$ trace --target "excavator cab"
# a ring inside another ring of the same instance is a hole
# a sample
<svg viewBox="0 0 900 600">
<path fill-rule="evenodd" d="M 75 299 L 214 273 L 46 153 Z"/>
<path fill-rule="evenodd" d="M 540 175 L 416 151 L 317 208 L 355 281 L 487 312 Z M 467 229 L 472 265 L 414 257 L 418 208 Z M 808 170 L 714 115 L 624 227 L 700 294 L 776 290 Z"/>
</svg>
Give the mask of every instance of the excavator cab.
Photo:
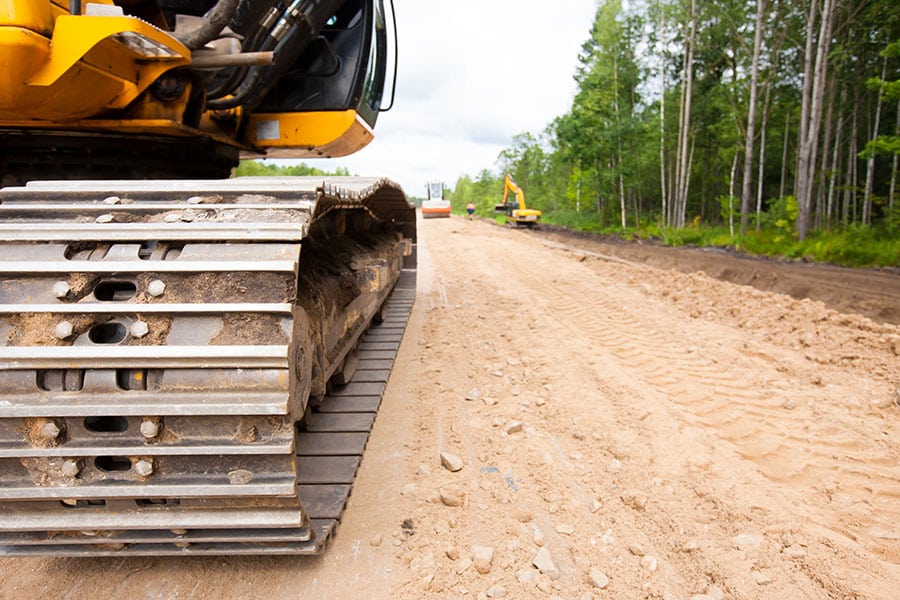
<svg viewBox="0 0 900 600">
<path fill-rule="evenodd" d="M 303 121 L 330 129 L 334 120 L 348 123 L 346 130 L 332 142 L 315 144 L 309 147 L 310 156 L 340 156 L 354 152 L 369 143 L 382 103 L 388 62 L 387 23 L 381 1 L 349 0 L 340 8 L 260 103 L 251 119 L 251 135 L 255 135 L 254 144 L 267 148 L 267 156 L 296 156 L 297 151 L 290 139 L 284 140 L 274 135 L 279 131 L 265 132 L 259 129 L 263 123 Z"/>
</svg>

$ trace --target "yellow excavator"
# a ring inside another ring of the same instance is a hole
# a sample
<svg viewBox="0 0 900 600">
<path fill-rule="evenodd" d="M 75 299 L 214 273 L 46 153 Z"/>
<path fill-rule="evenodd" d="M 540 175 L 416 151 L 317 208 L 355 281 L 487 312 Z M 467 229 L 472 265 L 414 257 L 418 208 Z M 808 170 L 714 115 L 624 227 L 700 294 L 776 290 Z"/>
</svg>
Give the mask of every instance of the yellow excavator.
<svg viewBox="0 0 900 600">
<path fill-rule="evenodd" d="M 321 552 L 341 519 L 415 296 L 415 210 L 398 185 L 386 179 L 350 177 L 230 178 L 241 157 L 342 157 L 370 143 L 388 78 L 391 23 L 380 0 L 0 0 L 0 207 L 0 554 L 80 556 L 243 554 L 315 554 Z"/>
<path fill-rule="evenodd" d="M 495 212 L 501 212 L 506 214 L 506 225 L 510 224 L 532 228 L 537 225 L 541 217 L 541 211 L 527 208 L 524 192 L 521 187 L 516 184 L 511 175 L 506 173 L 504 183 L 504 190 L 502 202 L 494 207 Z M 510 199 L 510 193 L 515 197 Z"/>
</svg>

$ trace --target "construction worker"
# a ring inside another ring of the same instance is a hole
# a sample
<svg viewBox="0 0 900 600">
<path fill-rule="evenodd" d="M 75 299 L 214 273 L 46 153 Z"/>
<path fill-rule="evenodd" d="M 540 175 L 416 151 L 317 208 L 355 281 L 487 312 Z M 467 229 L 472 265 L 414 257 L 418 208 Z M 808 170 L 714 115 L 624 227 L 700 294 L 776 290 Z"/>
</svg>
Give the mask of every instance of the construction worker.
<svg viewBox="0 0 900 600">
<path fill-rule="evenodd" d="M 474 216 L 475 209 L 475 205 L 473 203 L 469 202 L 466 207 L 466 210 L 468 214 L 469 218 L 469 220 L 473 220 Z"/>
</svg>

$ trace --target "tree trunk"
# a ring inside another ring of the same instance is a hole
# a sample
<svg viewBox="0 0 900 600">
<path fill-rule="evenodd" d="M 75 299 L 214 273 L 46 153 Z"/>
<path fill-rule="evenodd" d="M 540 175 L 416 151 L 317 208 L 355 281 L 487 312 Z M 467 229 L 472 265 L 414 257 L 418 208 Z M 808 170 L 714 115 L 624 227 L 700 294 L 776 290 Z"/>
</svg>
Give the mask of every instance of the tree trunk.
<svg viewBox="0 0 900 600">
<path fill-rule="evenodd" d="M 890 182 L 888 206 L 892 212 L 894 208 L 895 191 L 898 169 L 898 155 L 894 153 L 892 161 L 892 166 Z M 898 100 L 896 121 L 895 128 L 895 135 L 900 137 L 900 100 Z"/>
<path fill-rule="evenodd" d="M 811 69 L 811 56 L 807 55 L 804 60 L 804 93 L 809 89 L 810 95 L 809 100 L 804 96 L 803 104 L 808 106 L 805 119 L 801 123 L 801 133 L 796 187 L 797 191 L 798 211 L 797 223 L 798 237 L 802 242 L 808 236 L 811 220 L 811 206 L 813 186 L 813 167 L 816 163 L 819 131 L 822 117 L 822 110 L 827 74 L 828 56 L 834 12 L 834 0 L 823 0 L 819 31 L 816 47 L 815 63 Z M 807 33 L 812 34 L 816 2 L 811 3 Z M 807 50 L 811 51 L 812 41 L 808 39 Z M 811 81 L 807 81 L 806 76 L 811 76 Z"/>
<path fill-rule="evenodd" d="M 734 237 L 734 183 L 738 160 L 738 152 L 736 149 L 735 152 L 731 168 L 729 182 L 728 207 L 729 229 L 732 240 Z M 744 233 L 745 226 L 744 221 L 744 216 L 742 213 L 742 236 Z M 745 173 L 744 180 L 748 179 Z M 744 165 L 746 166 L 746 159 Z"/>
<path fill-rule="evenodd" d="M 620 219 L 622 228 L 626 228 L 626 209 L 624 183 L 622 172 L 622 154 L 619 98 L 618 93 L 618 65 L 616 52 L 619 50 L 613 49 L 613 69 L 614 87 L 613 91 L 616 133 L 616 156 L 614 160 L 614 164 L 618 173 L 617 177 L 619 190 L 618 192 L 620 203 Z"/>
<path fill-rule="evenodd" d="M 812 88 L 812 82 L 814 38 L 816 10 L 818 6 L 818 0 L 809 0 L 809 13 L 807 18 L 805 36 L 805 46 L 803 64 L 803 83 L 801 95 L 800 121 L 799 123 L 795 177 L 794 186 L 794 195 L 798 202 L 802 204 L 802 196 L 808 183 L 805 178 L 808 170 L 808 156 L 806 152 L 806 143 L 808 136 L 809 118 Z"/>
<path fill-rule="evenodd" d="M 689 179 L 690 129 L 691 106 L 693 79 L 693 65 L 696 23 L 696 8 L 694 0 L 690 2 L 690 19 L 685 44 L 684 69 L 684 81 L 682 89 L 679 125 L 679 142 L 678 146 L 675 200 L 676 209 L 673 223 L 674 227 L 684 227 L 685 219 Z"/>
<path fill-rule="evenodd" d="M 871 220 L 872 204 L 872 197 L 874 186 L 875 154 L 873 153 L 867 158 L 867 168 L 862 220 L 863 224 L 869 224 Z M 877 98 L 874 123 L 870 139 L 873 140 L 879 135 L 880 119 L 881 115 L 883 94 L 880 86 Z M 881 75 L 881 82 L 885 81 L 887 74 L 887 57 L 883 57 L 883 67 Z"/>
<path fill-rule="evenodd" d="M 766 0 L 757 0 L 756 26 L 754 40 L 754 44 L 751 68 L 751 82 L 746 132 L 746 138 L 741 199 L 741 235 L 746 235 L 750 209 L 752 182 L 751 172 L 754 153 L 756 106 L 758 96 L 759 62 L 762 40 L 762 32 L 766 7 Z"/>
<path fill-rule="evenodd" d="M 834 214 L 834 198 L 838 175 L 840 171 L 840 150 L 843 139 L 844 119 L 843 108 L 846 98 L 846 87 L 842 85 L 839 103 L 839 113 L 835 137 L 830 175 L 829 179 L 826 209 L 827 214 L 826 223 L 826 227 L 830 229 L 832 225 L 832 218 Z"/>
<path fill-rule="evenodd" d="M 758 233 L 761 229 L 761 219 L 764 171 L 766 151 L 766 140 L 767 126 L 770 108 L 771 88 L 771 83 L 765 85 L 766 89 L 760 131 L 760 154 L 758 164 L 756 204 L 756 230 Z"/>
<path fill-rule="evenodd" d="M 850 143 L 847 154 L 847 164 L 845 178 L 845 185 L 844 200 L 842 210 L 842 222 L 844 227 L 850 223 L 855 223 L 856 219 L 855 199 L 856 195 L 856 160 L 858 141 L 858 107 L 859 95 L 857 90 L 854 94 L 853 108 L 851 113 L 850 136 Z"/>
<path fill-rule="evenodd" d="M 825 127 L 820 168 L 821 183 L 817 186 L 816 195 L 815 224 L 816 229 L 821 229 L 823 226 L 823 221 L 827 222 L 827 216 L 824 209 L 828 179 L 830 152 L 831 142 L 833 131 L 833 116 L 835 104 L 835 99 L 836 83 L 832 83 L 829 87 L 828 107 L 825 122 Z"/>
<path fill-rule="evenodd" d="M 664 53 L 665 42 L 664 39 L 664 12 L 662 2 L 659 2 L 659 35 L 660 49 L 659 53 L 660 63 L 660 108 L 659 131 L 659 150 L 660 172 L 661 207 L 661 218 L 666 225 L 669 225 L 667 207 L 666 167 L 665 150 L 665 119 L 666 63 Z"/>
<path fill-rule="evenodd" d="M 790 110 L 786 110 L 785 127 L 785 132 L 783 146 L 781 173 L 778 198 L 783 198 L 785 185 L 787 163 L 789 134 L 790 128 Z"/>
</svg>

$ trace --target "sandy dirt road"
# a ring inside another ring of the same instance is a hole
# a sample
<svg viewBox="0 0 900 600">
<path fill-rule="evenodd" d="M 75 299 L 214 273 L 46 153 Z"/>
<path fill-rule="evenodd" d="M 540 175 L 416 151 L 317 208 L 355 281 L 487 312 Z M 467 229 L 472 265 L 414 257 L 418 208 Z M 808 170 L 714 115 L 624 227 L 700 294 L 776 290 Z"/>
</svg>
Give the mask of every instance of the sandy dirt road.
<svg viewBox="0 0 900 600">
<path fill-rule="evenodd" d="M 371 598 L 659 598 L 677 600 L 792 598 L 895 598 L 900 588 L 900 450 L 897 445 L 900 395 L 900 327 L 805 300 L 678 270 L 609 259 L 585 245 L 455 218 L 420 222 L 419 296 L 343 523 L 326 556 L 315 558 L 83 559 L 0 559 L 0 598 L 29 598 Z M 461 461 L 458 472 L 442 467 L 441 452 Z"/>
</svg>

